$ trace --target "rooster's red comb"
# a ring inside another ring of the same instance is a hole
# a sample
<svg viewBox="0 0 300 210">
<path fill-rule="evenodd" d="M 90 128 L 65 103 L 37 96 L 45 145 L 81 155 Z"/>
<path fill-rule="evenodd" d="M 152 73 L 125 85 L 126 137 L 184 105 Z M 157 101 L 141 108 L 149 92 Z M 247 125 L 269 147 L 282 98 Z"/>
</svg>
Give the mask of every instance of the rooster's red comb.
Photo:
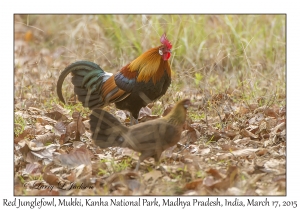
<svg viewBox="0 0 300 210">
<path fill-rule="evenodd" d="M 169 40 L 167 38 L 165 33 L 164 33 L 161 38 L 160 40 L 162 44 L 166 46 L 169 50 L 173 47 L 172 46 L 171 42 L 169 42 Z"/>
</svg>

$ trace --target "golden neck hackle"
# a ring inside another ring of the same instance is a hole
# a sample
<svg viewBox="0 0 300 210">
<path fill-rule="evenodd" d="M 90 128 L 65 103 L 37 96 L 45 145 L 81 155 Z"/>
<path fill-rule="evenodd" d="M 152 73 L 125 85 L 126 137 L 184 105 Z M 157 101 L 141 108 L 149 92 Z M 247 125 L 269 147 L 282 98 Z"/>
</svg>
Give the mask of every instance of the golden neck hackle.
<svg viewBox="0 0 300 210">
<path fill-rule="evenodd" d="M 141 55 L 130 63 L 128 67 L 130 72 L 137 71 L 139 72 L 137 79 L 137 82 L 147 82 L 152 78 L 154 85 L 163 75 L 164 71 L 166 71 L 169 76 L 171 76 L 171 72 L 170 65 L 168 61 L 164 61 L 159 53 L 159 48 L 161 47 L 157 47 L 149 50 Z"/>
</svg>

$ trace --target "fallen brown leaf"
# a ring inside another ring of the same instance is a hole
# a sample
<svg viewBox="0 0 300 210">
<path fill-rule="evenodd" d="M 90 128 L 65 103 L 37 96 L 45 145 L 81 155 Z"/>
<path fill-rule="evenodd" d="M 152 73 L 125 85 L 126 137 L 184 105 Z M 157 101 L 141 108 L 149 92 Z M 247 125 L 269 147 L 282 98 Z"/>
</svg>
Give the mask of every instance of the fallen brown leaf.
<svg viewBox="0 0 300 210">
<path fill-rule="evenodd" d="M 258 136 L 249 131 L 245 129 L 244 129 L 240 131 L 240 133 L 243 137 L 247 137 L 254 138 L 254 139 L 258 138 Z"/>
<path fill-rule="evenodd" d="M 147 181 L 152 180 L 154 182 L 159 178 L 163 176 L 161 172 L 162 171 L 155 170 L 153 170 L 143 175 L 144 180 Z"/>
<path fill-rule="evenodd" d="M 218 160 L 222 160 L 227 158 L 230 157 L 242 157 L 252 155 L 257 151 L 258 151 L 258 149 L 246 148 L 247 149 L 242 149 L 233 151 L 229 153 L 221 154 L 219 154 L 218 159 Z"/>
<path fill-rule="evenodd" d="M 202 185 L 203 181 L 203 179 L 198 179 L 194 180 L 188 183 L 183 187 L 188 190 L 192 190 L 196 189 Z"/>
<path fill-rule="evenodd" d="M 72 167 L 76 167 L 82 164 L 86 165 L 90 165 L 91 163 L 91 159 L 90 154 L 88 150 L 84 148 L 79 148 L 81 149 L 76 149 L 72 150 L 70 154 L 62 154 L 56 157 L 56 158 L 63 166 Z"/>
<path fill-rule="evenodd" d="M 210 170 L 209 168 L 206 172 L 211 175 L 216 179 L 221 179 L 225 178 L 224 175 L 220 174 L 218 170 L 210 168 Z"/>
<path fill-rule="evenodd" d="M 57 111 L 52 111 L 54 112 L 45 113 L 46 116 L 54 120 L 59 121 L 59 120 L 62 121 L 68 120 L 68 118 L 59 112 Z"/>
<path fill-rule="evenodd" d="M 147 105 L 146 107 L 142 107 L 139 113 L 138 119 L 139 117 L 139 119 L 145 116 L 149 116 L 152 115 L 152 111 Z"/>
<path fill-rule="evenodd" d="M 48 143 L 52 143 L 53 142 L 55 138 L 55 134 L 53 133 L 46 133 L 42 135 L 36 135 L 36 138 L 35 138 L 37 142 L 40 142 L 44 145 Z"/>
</svg>

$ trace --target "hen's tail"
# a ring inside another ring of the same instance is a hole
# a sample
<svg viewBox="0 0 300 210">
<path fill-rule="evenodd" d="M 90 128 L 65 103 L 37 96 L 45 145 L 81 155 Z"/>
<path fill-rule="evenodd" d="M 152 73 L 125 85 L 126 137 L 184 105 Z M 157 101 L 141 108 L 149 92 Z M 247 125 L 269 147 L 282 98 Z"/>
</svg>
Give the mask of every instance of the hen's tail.
<svg viewBox="0 0 300 210">
<path fill-rule="evenodd" d="M 101 109 L 94 109 L 91 114 L 89 124 L 90 122 L 90 128 L 92 132 L 92 139 L 96 142 L 94 143 L 102 148 L 105 148 L 114 146 L 123 147 L 125 143 L 125 139 L 129 128 L 121 124 L 120 121 L 113 116 L 107 112 Z"/>
<path fill-rule="evenodd" d="M 73 63 L 66 68 L 60 75 L 57 84 L 57 93 L 60 100 L 65 103 L 62 93 L 62 85 L 67 75 L 72 71 L 72 82 L 74 86 L 74 91 L 77 96 L 78 94 L 78 100 L 82 103 L 84 107 L 89 107 L 91 110 L 97 107 L 101 107 L 106 103 L 105 99 L 101 96 L 103 95 L 101 90 L 106 80 L 107 80 L 113 75 L 110 73 L 108 73 L 103 70 L 96 64 L 92 62 L 86 61 L 80 61 Z"/>
</svg>

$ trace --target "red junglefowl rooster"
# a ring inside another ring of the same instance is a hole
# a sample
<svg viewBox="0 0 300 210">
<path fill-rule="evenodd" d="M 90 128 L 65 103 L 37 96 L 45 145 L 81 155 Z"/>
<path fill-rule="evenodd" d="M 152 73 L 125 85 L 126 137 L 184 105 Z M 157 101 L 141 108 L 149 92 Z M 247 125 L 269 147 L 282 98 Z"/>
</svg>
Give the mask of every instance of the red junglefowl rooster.
<svg viewBox="0 0 300 210">
<path fill-rule="evenodd" d="M 125 66 L 115 74 L 108 73 L 101 69 L 97 64 L 87 61 L 80 61 L 70 64 L 60 75 L 57 84 L 57 93 L 60 100 L 65 103 L 62 93 L 62 85 L 65 78 L 72 71 L 72 82 L 74 86 L 74 92 L 78 95 L 78 100 L 82 102 L 83 106 L 91 109 L 104 107 L 109 103 L 114 103 L 118 109 L 130 111 L 131 124 L 137 123 L 137 121 L 140 109 L 149 103 L 158 99 L 165 94 L 171 82 L 171 71 L 169 61 L 172 45 L 167 39 L 164 33 L 159 41 L 163 44 L 147 51 Z"/>
<path fill-rule="evenodd" d="M 172 110 L 165 116 L 161 118 L 145 122 L 128 127 L 121 124 L 120 121 L 106 111 L 99 109 L 94 109 L 90 116 L 90 126 L 92 133 L 92 138 L 98 147 L 104 148 L 116 146 L 121 147 L 127 147 L 141 153 L 135 171 L 137 171 L 141 162 L 148 157 L 153 157 L 157 163 L 163 151 L 177 143 L 180 139 L 181 133 L 185 122 L 187 109 L 191 103 L 189 99 L 185 99 L 178 102 Z"/>
</svg>

